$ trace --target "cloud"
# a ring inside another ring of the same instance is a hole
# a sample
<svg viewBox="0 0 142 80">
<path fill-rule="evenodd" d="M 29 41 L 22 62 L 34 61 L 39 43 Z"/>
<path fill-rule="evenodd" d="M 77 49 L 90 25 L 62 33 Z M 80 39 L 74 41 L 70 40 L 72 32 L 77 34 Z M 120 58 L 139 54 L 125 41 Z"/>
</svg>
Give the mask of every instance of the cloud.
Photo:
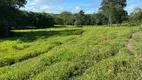
<svg viewBox="0 0 142 80">
<path fill-rule="evenodd" d="M 44 5 L 45 6 L 43 6 L 39 9 L 43 10 L 47 10 L 52 8 L 49 6 Z"/>
<path fill-rule="evenodd" d="M 55 12 L 59 11 L 60 12 L 65 10 L 65 9 L 61 7 L 57 7 L 44 5 L 40 7 L 41 10 L 44 11 L 42 10 L 47 11 L 57 11 Z"/>
<path fill-rule="evenodd" d="M 43 11 L 49 13 L 61 13 L 63 11 L 69 11 L 73 13 L 75 13 L 81 10 L 83 10 L 87 13 L 91 13 L 98 12 L 98 10 L 101 4 L 102 0 L 81 0 L 83 1 L 77 0 L 28 0 L 28 2 L 26 6 L 24 7 L 26 8 L 22 8 L 22 9 L 30 11 L 42 12 Z M 132 12 L 135 7 L 141 7 L 142 9 L 142 5 L 141 0 L 127 0 L 127 4 L 128 4 L 126 8 L 124 9 L 127 10 L 129 14 Z"/>
<path fill-rule="evenodd" d="M 83 9 L 79 6 L 75 6 L 71 9 L 77 11 L 81 10 Z"/>
<path fill-rule="evenodd" d="M 64 0 L 31 0 L 33 1 L 28 4 L 30 5 L 34 5 L 47 4 L 63 4 L 64 2 Z"/>
<path fill-rule="evenodd" d="M 42 2 L 44 2 L 44 0 L 35 0 L 30 3 L 28 4 L 31 5 L 36 5 Z"/>
<path fill-rule="evenodd" d="M 75 13 L 81 10 L 85 10 L 83 11 L 90 13 L 95 11 L 95 8 L 96 6 L 94 2 L 93 4 L 94 0 L 87 0 L 79 1 L 69 0 L 71 1 L 67 0 L 29 0 L 26 6 L 24 7 L 26 8 L 22 8 L 22 9 L 30 11 L 43 12 L 41 11 L 52 13 L 61 13 L 63 11 L 69 11 L 73 13 Z M 97 7 L 98 9 L 98 5 L 97 3 Z M 93 6 L 91 5 L 94 4 Z"/>
</svg>

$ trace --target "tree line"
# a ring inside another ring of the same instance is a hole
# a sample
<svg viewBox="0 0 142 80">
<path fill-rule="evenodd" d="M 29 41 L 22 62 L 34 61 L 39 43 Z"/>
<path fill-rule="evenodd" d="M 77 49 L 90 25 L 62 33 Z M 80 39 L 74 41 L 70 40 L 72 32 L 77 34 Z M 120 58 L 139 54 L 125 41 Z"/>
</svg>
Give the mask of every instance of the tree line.
<svg viewBox="0 0 142 80">
<path fill-rule="evenodd" d="M 67 25 L 74 25 L 80 27 L 84 25 L 102 25 L 107 24 L 107 19 L 101 12 L 92 14 L 84 14 L 86 13 L 82 10 L 81 9 L 78 13 L 74 13 L 74 14 L 68 11 L 64 11 L 59 14 L 52 14 L 53 18 L 54 16 L 55 24 L 58 25 L 64 25 L 62 26 Z"/>
<path fill-rule="evenodd" d="M 43 12 L 37 12 L 25 11 L 18 9 L 25 6 L 27 2 L 26 0 L 1 0 L 0 3 L 0 36 L 9 36 L 10 34 L 10 30 L 13 29 L 18 29 L 41 28 L 45 28 L 54 27 L 54 25 L 64 25 L 62 26 L 69 25 L 75 25 L 79 27 L 81 27 L 84 25 L 107 25 L 111 27 L 112 24 L 120 24 L 124 21 L 126 21 L 131 25 L 135 26 L 136 25 L 140 25 L 142 21 L 142 9 L 140 8 L 136 8 L 129 16 L 128 13 L 124 9 L 127 5 L 127 1 L 125 0 L 103 0 L 100 7 L 98 12 L 97 13 L 89 14 L 84 14 L 86 13 L 82 10 L 81 10 L 77 13 L 72 13 L 68 11 L 64 11 L 59 14 L 51 14 Z"/>
<path fill-rule="evenodd" d="M 40 13 L 28 11 L 19 11 L 18 10 L 17 14 L 16 18 L 17 17 L 15 21 L 16 21 L 16 24 L 11 28 L 16 29 L 23 29 L 38 28 L 47 28 L 55 26 L 54 25 L 54 18 L 50 15 L 44 12 L 41 13 L 40 11 Z"/>
</svg>

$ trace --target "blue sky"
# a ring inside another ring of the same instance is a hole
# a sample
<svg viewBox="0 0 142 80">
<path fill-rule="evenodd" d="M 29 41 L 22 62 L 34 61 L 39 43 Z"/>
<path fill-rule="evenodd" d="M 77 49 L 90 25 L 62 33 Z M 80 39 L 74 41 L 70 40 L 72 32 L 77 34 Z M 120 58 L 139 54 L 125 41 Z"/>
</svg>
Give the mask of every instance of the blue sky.
<svg viewBox="0 0 142 80">
<path fill-rule="evenodd" d="M 59 13 L 63 11 L 69 11 L 73 13 L 75 13 L 81 10 L 84 10 L 86 14 L 87 13 L 91 13 L 98 12 L 98 10 L 102 1 L 103 0 L 28 0 L 28 2 L 26 6 L 24 7 L 26 8 L 22 8 L 22 9 L 30 11 L 38 12 L 42 12 L 43 11 L 49 13 Z M 142 8 L 142 0 L 127 0 L 127 7 L 124 9 L 128 11 L 128 13 L 131 13 L 135 7 L 139 7 Z"/>
</svg>

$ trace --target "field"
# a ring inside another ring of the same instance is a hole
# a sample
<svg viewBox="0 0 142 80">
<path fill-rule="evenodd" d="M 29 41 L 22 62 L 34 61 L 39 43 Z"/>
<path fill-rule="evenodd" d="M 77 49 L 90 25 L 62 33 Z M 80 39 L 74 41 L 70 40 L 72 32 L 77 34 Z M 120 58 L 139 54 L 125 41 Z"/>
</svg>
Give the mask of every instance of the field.
<svg viewBox="0 0 142 80">
<path fill-rule="evenodd" d="M 134 48 L 135 53 L 140 57 L 142 58 L 142 53 L 141 55 L 142 51 L 142 32 L 139 32 L 135 33 L 135 34 L 132 41 Z"/>
<path fill-rule="evenodd" d="M 79 28 L 73 27 L 61 28 L 57 28 L 29 30 L 13 30 L 13 37 L 10 38 L 0 39 L 0 80 L 105 80 L 134 80 L 138 79 L 138 80 L 142 79 L 142 65 L 141 61 L 133 56 L 126 46 L 131 35 L 136 32 L 140 32 L 138 34 L 133 37 L 133 45 L 134 49 L 139 56 L 141 56 L 142 49 L 140 49 L 142 46 L 142 34 L 137 27 L 103 27 L 87 27 Z"/>
</svg>

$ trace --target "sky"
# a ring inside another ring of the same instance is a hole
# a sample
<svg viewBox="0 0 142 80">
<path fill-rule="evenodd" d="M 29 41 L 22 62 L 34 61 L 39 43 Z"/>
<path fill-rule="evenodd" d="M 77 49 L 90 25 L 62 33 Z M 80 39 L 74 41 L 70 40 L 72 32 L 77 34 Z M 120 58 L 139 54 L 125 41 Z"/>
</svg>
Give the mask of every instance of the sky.
<svg viewBox="0 0 142 80">
<path fill-rule="evenodd" d="M 69 11 L 73 13 L 76 13 L 80 11 L 80 10 L 84 10 L 86 14 L 94 13 L 95 11 L 95 13 L 98 12 L 99 9 L 101 4 L 102 0 L 28 0 L 28 1 L 24 8 L 21 9 L 24 10 L 25 10 L 37 12 L 44 12 L 42 11 L 49 13 L 53 13 L 57 14 L 62 12 L 63 11 Z M 127 10 L 129 14 L 132 12 L 135 7 L 139 7 L 142 8 L 142 0 L 127 0 L 127 7 L 124 9 Z"/>
</svg>

